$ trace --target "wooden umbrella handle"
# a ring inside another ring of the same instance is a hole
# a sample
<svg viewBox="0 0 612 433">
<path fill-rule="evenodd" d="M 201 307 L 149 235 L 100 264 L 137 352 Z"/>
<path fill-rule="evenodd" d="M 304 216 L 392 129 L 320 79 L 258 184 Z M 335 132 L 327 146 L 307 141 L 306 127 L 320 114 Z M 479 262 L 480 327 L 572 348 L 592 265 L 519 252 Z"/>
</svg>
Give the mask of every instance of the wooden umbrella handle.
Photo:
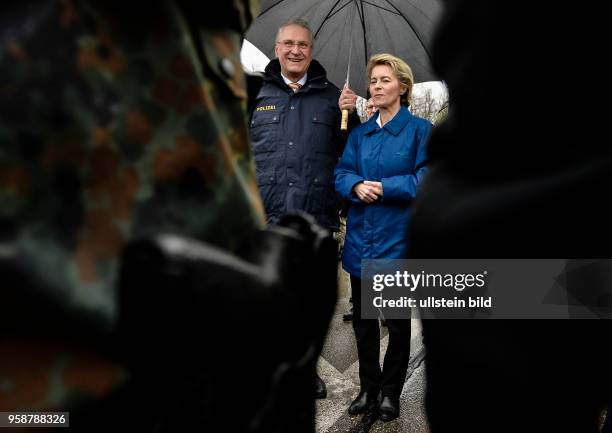
<svg viewBox="0 0 612 433">
<path fill-rule="evenodd" d="M 345 110 L 342 110 L 341 129 L 342 131 L 346 131 L 348 128 L 348 118 L 349 114 L 348 110 L 344 109 Z"/>
</svg>

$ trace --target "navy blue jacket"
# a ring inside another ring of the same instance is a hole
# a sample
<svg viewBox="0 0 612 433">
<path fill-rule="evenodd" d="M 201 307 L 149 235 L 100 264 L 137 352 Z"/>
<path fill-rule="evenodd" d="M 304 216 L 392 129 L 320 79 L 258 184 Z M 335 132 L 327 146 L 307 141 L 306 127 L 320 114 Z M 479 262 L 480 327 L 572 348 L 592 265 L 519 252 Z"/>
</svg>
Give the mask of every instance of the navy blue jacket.
<svg viewBox="0 0 612 433">
<path fill-rule="evenodd" d="M 399 112 L 381 128 L 376 123 L 377 114 L 351 132 L 346 148 L 335 171 L 335 186 L 337 191 L 350 202 L 343 256 L 343 268 L 352 275 L 361 278 L 361 260 L 366 259 L 406 259 L 408 246 L 407 233 L 410 222 L 410 207 L 426 169 L 427 158 L 426 144 L 433 125 L 426 120 L 412 115 L 405 107 L 401 107 Z M 373 203 L 367 204 L 358 199 L 352 191 L 354 186 L 365 180 L 382 182 L 383 196 Z"/>
<path fill-rule="evenodd" d="M 338 107 L 340 90 L 326 78 L 326 72 L 316 60 L 312 61 L 307 72 L 307 83 L 296 93 L 284 83 L 280 71 L 280 62 L 274 58 L 266 68 L 263 85 L 256 98 L 251 116 L 250 127 L 257 179 L 269 224 L 275 224 L 283 214 L 295 211 L 304 211 L 314 216 L 319 223 L 328 229 L 337 230 L 339 199 L 333 189 L 333 172 L 346 140 L 346 135 L 340 132 L 341 113 Z"/>
</svg>

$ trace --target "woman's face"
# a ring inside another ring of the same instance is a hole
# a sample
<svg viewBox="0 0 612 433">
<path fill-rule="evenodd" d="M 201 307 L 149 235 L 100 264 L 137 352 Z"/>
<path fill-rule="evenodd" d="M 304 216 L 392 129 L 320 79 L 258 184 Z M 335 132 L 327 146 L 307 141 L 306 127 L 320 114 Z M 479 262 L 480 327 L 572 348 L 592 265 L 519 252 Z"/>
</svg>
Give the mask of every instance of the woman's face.
<svg viewBox="0 0 612 433">
<path fill-rule="evenodd" d="M 391 107 L 400 104 L 400 97 L 405 90 L 406 86 L 401 83 L 391 68 L 386 65 L 377 65 L 372 70 L 370 78 L 369 90 L 374 104 L 378 109 Z"/>
</svg>

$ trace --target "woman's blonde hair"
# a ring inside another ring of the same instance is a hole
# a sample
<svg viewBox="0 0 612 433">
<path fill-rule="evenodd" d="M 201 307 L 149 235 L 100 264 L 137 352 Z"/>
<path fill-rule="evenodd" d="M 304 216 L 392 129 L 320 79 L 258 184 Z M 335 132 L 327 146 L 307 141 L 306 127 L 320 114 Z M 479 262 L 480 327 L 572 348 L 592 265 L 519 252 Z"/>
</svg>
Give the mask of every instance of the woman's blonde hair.
<svg viewBox="0 0 612 433">
<path fill-rule="evenodd" d="M 408 64 L 398 57 L 385 53 L 377 54 L 370 57 L 367 67 L 366 78 L 367 82 L 369 83 L 372 71 L 375 66 L 382 65 L 386 65 L 390 67 L 400 82 L 406 86 L 406 90 L 403 95 L 400 96 L 400 101 L 401 105 L 408 106 L 410 105 L 412 96 L 412 91 L 414 80 L 412 71 Z"/>
</svg>

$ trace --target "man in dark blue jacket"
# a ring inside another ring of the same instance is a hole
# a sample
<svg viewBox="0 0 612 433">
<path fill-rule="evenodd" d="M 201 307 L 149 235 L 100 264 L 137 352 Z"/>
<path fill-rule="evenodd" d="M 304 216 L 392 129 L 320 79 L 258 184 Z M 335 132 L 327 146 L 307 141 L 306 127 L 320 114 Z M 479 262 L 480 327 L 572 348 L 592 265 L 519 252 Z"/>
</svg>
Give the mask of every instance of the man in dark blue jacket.
<svg viewBox="0 0 612 433">
<path fill-rule="evenodd" d="M 278 31 L 275 52 L 277 59 L 272 60 L 266 68 L 264 82 L 255 102 L 250 122 L 258 185 L 264 202 L 268 224 L 275 224 L 283 214 L 298 211 L 304 211 L 314 216 L 318 223 L 333 231 L 338 231 L 338 203 L 333 187 L 333 171 L 348 136 L 340 131 L 341 114 L 339 107 L 340 90 L 326 78 L 326 72 L 319 62 L 312 59 L 313 43 L 312 34 L 307 23 L 302 20 L 294 20 L 283 25 Z M 355 108 L 356 95 L 348 96 L 352 112 Z M 359 124 L 356 114 L 350 118 L 352 125 Z"/>
<path fill-rule="evenodd" d="M 319 62 L 312 59 L 313 43 L 312 33 L 307 22 L 298 19 L 286 23 L 278 30 L 275 50 L 276 58 L 266 67 L 263 85 L 256 98 L 250 121 L 252 142 L 258 184 L 265 208 L 268 224 L 276 224 L 284 214 L 299 211 L 303 211 L 314 216 L 318 223 L 330 230 L 337 231 L 339 226 L 339 202 L 333 188 L 333 171 L 348 136 L 340 131 L 341 113 L 339 106 L 354 113 L 357 96 L 347 88 L 339 105 L 340 91 L 336 86 L 327 80 L 326 72 Z M 326 391 L 324 382 L 317 376 L 316 398 L 325 398 Z M 349 118 L 351 126 L 360 123 L 355 114 Z"/>
</svg>

